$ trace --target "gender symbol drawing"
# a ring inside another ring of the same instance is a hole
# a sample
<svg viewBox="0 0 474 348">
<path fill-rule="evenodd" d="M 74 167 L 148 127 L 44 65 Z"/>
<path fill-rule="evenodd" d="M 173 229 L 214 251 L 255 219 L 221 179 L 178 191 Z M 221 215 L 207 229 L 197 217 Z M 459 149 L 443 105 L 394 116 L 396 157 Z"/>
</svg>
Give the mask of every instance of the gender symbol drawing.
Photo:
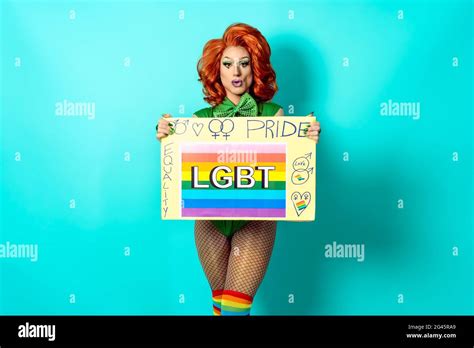
<svg viewBox="0 0 474 348">
<path fill-rule="evenodd" d="M 186 132 L 189 122 L 189 118 L 188 120 L 176 119 L 178 120 L 174 120 L 170 121 L 171 125 L 173 126 L 175 130 L 175 134 L 178 135 L 184 134 Z"/>
<path fill-rule="evenodd" d="M 229 136 L 229 132 L 230 134 L 234 129 L 234 123 L 232 120 L 228 119 L 222 120 L 218 119 L 214 119 L 210 121 L 208 126 L 209 130 L 214 138 L 215 140 L 216 138 L 221 135 L 218 133 L 222 133 L 222 135 L 225 139 L 226 141 Z"/>
<path fill-rule="evenodd" d="M 309 160 L 311 157 L 312 153 L 308 153 L 303 156 L 296 158 L 293 162 L 293 168 L 294 170 L 291 177 L 292 183 L 296 185 L 300 185 L 305 183 L 308 179 L 310 174 L 312 174 L 314 169 L 313 167 L 309 168 Z"/>
</svg>

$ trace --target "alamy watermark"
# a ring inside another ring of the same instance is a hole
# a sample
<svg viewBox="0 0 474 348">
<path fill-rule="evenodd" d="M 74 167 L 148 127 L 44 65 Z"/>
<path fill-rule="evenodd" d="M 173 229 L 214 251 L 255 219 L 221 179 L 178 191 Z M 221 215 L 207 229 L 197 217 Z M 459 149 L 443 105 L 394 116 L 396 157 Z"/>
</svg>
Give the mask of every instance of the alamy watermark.
<svg viewBox="0 0 474 348">
<path fill-rule="evenodd" d="M 19 325 L 18 330 L 18 338 L 46 338 L 50 341 L 55 341 L 55 325 L 53 324 L 45 325 L 31 324 L 27 321 L 24 325 Z"/>
<path fill-rule="evenodd" d="M 55 115 L 61 117 L 85 117 L 89 120 L 95 119 L 96 113 L 96 107 L 95 102 L 74 102 L 66 100 L 55 102 Z"/>
<path fill-rule="evenodd" d="M 249 163 L 249 165 L 254 166 L 257 164 L 257 152 L 252 150 L 248 151 L 244 150 L 238 151 L 240 150 L 226 150 L 224 151 L 220 150 L 216 153 L 218 154 L 217 161 L 219 163 Z"/>
<path fill-rule="evenodd" d="M 386 102 L 382 102 L 380 105 L 380 115 L 383 116 L 407 117 L 411 117 L 413 120 L 417 120 L 420 118 L 421 114 L 420 102 L 399 102 L 393 101 L 390 99 Z"/>
<path fill-rule="evenodd" d="M 363 262 L 365 259 L 365 244 L 338 244 L 335 240 L 330 244 L 325 244 L 325 252 L 324 254 L 326 258 L 355 258 L 359 262 Z"/>
<path fill-rule="evenodd" d="M 38 244 L 17 244 L 11 243 L 8 241 L 4 243 L 0 243 L 0 259 L 5 258 L 23 258 L 30 259 L 31 262 L 36 262 L 38 259 Z"/>
</svg>

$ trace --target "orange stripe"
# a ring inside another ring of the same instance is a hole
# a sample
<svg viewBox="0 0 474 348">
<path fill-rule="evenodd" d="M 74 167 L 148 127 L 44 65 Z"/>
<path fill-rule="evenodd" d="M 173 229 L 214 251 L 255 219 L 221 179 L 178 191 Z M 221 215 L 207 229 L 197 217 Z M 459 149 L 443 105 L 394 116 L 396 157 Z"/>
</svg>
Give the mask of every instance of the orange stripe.
<svg viewBox="0 0 474 348">
<path fill-rule="evenodd" d="M 248 295 L 237 291 L 231 290 L 224 290 L 223 294 L 229 295 L 244 299 L 251 301 L 253 301 L 253 297 L 252 297 Z"/>
<path fill-rule="evenodd" d="M 230 169 L 234 169 L 235 166 L 248 166 L 253 168 L 258 165 L 259 166 L 270 166 L 274 167 L 271 172 L 286 172 L 286 163 L 276 162 L 254 162 L 256 163 L 248 162 L 231 162 L 233 163 L 225 162 L 198 162 L 200 163 L 192 162 L 186 162 L 182 161 L 182 172 L 192 172 L 192 167 L 196 166 L 199 168 L 199 172 L 209 172 L 213 169 L 220 165 L 230 167 Z"/>
<path fill-rule="evenodd" d="M 222 298 L 222 301 L 229 301 L 244 304 L 250 304 L 253 302 L 251 301 L 234 296 L 226 294 L 224 294 Z"/>
</svg>

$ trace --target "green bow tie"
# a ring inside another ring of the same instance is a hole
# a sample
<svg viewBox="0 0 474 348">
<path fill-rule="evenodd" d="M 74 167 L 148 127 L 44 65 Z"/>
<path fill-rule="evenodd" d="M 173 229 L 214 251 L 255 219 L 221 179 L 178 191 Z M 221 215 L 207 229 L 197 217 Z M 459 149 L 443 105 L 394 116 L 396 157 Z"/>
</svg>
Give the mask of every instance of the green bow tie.
<svg viewBox="0 0 474 348">
<path fill-rule="evenodd" d="M 238 104 L 236 106 L 226 97 L 223 102 L 215 107 L 213 111 L 213 117 L 224 117 L 247 116 L 257 116 L 258 112 L 258 108 L 256 102 L 250 94 L 246 92 L 241 97 Z"/>
</svg>

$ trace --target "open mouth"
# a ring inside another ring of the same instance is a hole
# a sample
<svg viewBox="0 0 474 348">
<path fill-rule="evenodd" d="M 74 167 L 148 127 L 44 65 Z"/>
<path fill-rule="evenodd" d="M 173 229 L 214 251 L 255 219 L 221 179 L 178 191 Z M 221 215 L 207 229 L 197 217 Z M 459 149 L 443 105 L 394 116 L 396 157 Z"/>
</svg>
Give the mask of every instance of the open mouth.
<svg viewBox="0 0 474 348">
<path fill-rule="evenodd" d="M 232 83 L 233 86 L 236 87 L 241 87 L 243 83 L 243 81 L 241 80 L 233 80 Z"/>
</svg>

